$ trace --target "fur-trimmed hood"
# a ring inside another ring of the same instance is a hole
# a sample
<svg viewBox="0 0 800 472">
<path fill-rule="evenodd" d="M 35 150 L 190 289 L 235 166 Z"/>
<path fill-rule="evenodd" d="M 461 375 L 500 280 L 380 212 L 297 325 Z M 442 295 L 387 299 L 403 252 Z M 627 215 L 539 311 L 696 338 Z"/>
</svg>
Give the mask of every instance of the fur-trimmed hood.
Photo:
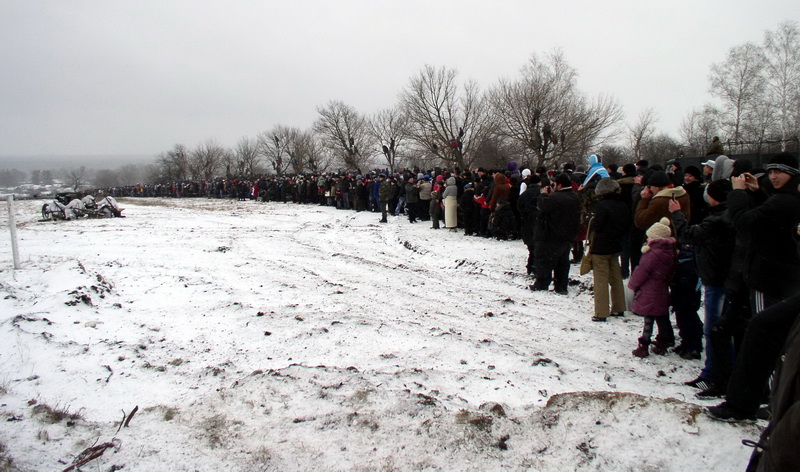
<svg viewBox="0 0 800 472">
<path fill-rule="evenodd" d="M 653 198 L 664 197 L 671 198 L 673 197 L 678 198 L 682 196 L 687 194 L 687 193 L 684 187 L 674 187 L 670 188 L 666 188 L 658 192 Z"/>
<path fill-rule="evenodd" d="M 649 240 L 642 248 L 642 254 L 646 253 L 653 249 L 653 250 L 674 251 L 676 246 L 676 239 L 671 237 L 667 238 L 658 238 Z"/>
</svg>

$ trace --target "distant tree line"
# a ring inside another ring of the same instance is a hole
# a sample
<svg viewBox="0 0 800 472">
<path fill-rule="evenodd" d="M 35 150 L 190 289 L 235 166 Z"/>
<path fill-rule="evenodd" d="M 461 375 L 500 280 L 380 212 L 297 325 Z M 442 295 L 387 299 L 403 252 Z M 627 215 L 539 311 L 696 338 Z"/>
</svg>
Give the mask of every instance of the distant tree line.
<svg viewBox="0 0 800 472">
<path fill-rule="evenodd" d="M 277 124 L 253 137 L 243 137 L 230 149 L 209 138 L 193 147 L 178 144 L 159 154 L 151 166 L 127 166 L 114 170 L 73 169 L 61 173 L 61 180 L 72 186 L 112 187 L 143 182 L 159 183 L 227 177 L 319 173 L 336 170 L 397 169 L 401 167 L 444 168 L 499 167 L 512 160 L 528 167 L 542 166 L 551 168 L 565 162 L 581 163 L 591 153 L 603 154 L 605 162 L 625 163 L 643 159 L 660 164 L 677 156 L 704 156 L 714 136 L 719 136 L 729 154 L 760 152 L 766 144 L 795 152 L 800 131 L 800 28 L 796 21 L 785 21 L 773 31 L 766 31 L 761 45 L 749 43 L 733 47 L 722 61 L 710 65 L 708 102 L 686 114 L 677 139 L 657 129 L 658 112 L 647 106 L 628 124 L 620 104 L 610 94 L 591 97 L 577 87 L 578 74 L 559 50 L 531 57 L 514 78 L 500 80 L 484 91 L 472 80 L 461 81 L 456 69 L 426 65 L 406 82 L 394 106 L 367 115 L 336 99 L 317 107 L 318 118 L 306 129 Z M 0 185 L 22 179 L 17 171 L 0 172 Z M 33 171 L 32 180 L 45 183 L 54 179 L 50 171 Z"/>
<path fill-rule="evenodd" d="M 267 173 L 278 175 L 322 172 L 335 169 L 362 170 L 377 167 L 393 170 L 400 167 L 445 168 L 500 167 L 512 159 L 527 167 L 553 167 L 567 161 L 581 164 L 590 153 L 600 153 L 607 162 L 630 162 L 642 159 L 661 164 L 677 156 L 704 156 L 714 136 L 720 136 L 729 153 L 760 152 L 765 143 L 777 143 L 783 151 L 788 143 L 796 144 L 800 129 L 800 33 L 797 22 L 788 21 L 765 33 L 762 45 L 748 44 L 733 47 L 725 59 L 710 66 L 709 90 L 712 100 L 688 114 L 681 124 L 679 140 L 657 129 L 658 113 L 652 108 L 644 108 L 633 122 L 626 124 L 621 105 L 609 95 L 589 97 L 577 87 L 578 74 L 559 50 L 543 55 L 534 54 L 513 79 L 503 79 L 484 91 L 473 81 L 460 81 L 457 70 L 427 65 L 407 81 L 394 106 L 367 116 L 344 102 L 333 100 L 317 108 L 318 118 L 307 130 L 278 124 L 252 138 L 244 137 L 230 150 L 209 139 L 192 148 L 179 144 L 158 156 L 150 180 L 157 182 L 252 175 Z"/>
</svg>

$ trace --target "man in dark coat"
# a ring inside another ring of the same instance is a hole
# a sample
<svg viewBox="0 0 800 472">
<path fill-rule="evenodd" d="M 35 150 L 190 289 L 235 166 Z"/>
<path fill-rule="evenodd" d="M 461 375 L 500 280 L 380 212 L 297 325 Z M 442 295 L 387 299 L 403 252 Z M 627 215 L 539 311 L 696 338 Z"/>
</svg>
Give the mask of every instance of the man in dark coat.
<svg viewBox="0 0 800 472">
<path fill-rule="evenodd" d="M 703 183 L 701 171 L 696 166 L 688 166 L 684 173 L 684 180 L 683 187 L 689 193 L 691 210 L 691 219 L 689 222 L 690 225 L 696 225 L 701 223 L 708 213 L 708 206 L 704 198 L 704 193 L 705 187 Z"/>
<path fill-rule="evenodd" d="M 623 279 L 627 279 L 633 269 L 638 264 L 638 260 L 641 255 L 641 249 L 643 237 L 636 238 L 636 246 L 632 247 L 632 232 L 644 233 L 634 226 L 632 217 L 628 233 L 624 237 L 622 242 L 623 246 L 620 253 L 621 265 L 621 274 Z M 633 189 L 636 184 L 636 169 L 635 165 L 630 163 L 623 166 L 623 174 L 617 181 L 620 187 L 620 198 L 628 206 L 630 214 L 633 215 Z"/>
<path fill-rule="evenodd" d="M 581 205 L 579 198 L 572 189 L 572 181 L 569 175 L 563 173 L 556 176 L 553 187 L 545 187 L 538 199 L 537 206 L 539 210 L 537 221 L 535 237 L 536 244 L 535 253 L 535 264 L 536 280 L 532 287 L 533 290 L 547 290 L 553 280 L 556 293 L 563 294 L 568 294 L 569 268 L 569 254 L 572 244 L 579 233 Z"/>
<path fill-rule="evenodd" d="M 415 182 L 413 177 L 409 177 L 407 183 L 405 184 L 406 210 L 408 214 L 409 222 L 413 223 L 417 221 L 417 208 L 419 205 L 419 186 Z"/>
<path fill-rule="evenodd" d="M 774 156 L 767 168 L 774 192 L 764 200 L 760 185 L 755 177 L 748 173 L 732 178 L 733 190 L 728 197 L 728 212 L 734 226 L 750 232 L 751 240 L 746 258 L 745 281 L 750 288 L 754 315 L 747 327 L 745 337 L 726 391 L 726 401 L 708 409 L 712 416 L 719 419 L 731 420 L 754 418 L 783 343 L 800 311 L 800 256 L 795 239 L 800 218 L 800 173 L 796 157 L 788 152 Z"/>
<path fill-rule="evenodd" d="M 728 198 L 728 213 L 734 225 L 750 232 L 751 240 L 746 257 L 745 280 L 757 303 L 752 308 L 755 314 L 772 304 L 796 294 L 800 289 L 800 259 L 795 252 L 791 232 L 800 220 L 800 194 L 798 190 L 800 175 L 796 157 L 788 153 L 776 155 L 767 167 L 773 190 L 770 195 L 761 189 L 757 179 L 748 173 L 732 178 L 733 190 Z"/>
<path fill-rule="evenodd" d="M 380 209 L 382 217 L 380 221 L 382 223 L 386 223 L 388 210 L 387 207 L 393 192 L 393 188 L 391 182 L 387 180 L 385 174 L 380 174 L 378 178 L 379 183 L 378 192 L 378 205 Z"/>
<path fill-rule="evenodd" d="M 480 229 L 480 207 L 475 201 L 475 191 L 472 184 L 466 184 L 464 187 L 464 191 L 459 200 L 459 209 L 463 218 L 463 223 L 466 236 L 477 235 Z"/>
<path fill-rule="evenodd" d="M 537 206 L 539 197 L 541 192 L 541 179 L 535 174 L 528 177 L 526 190 L 520 195 L 517 203 L 517 207 L 520 215 L 521 223 L 521 236 L 528 249 L 528 257 L 526 267 L 526 271 L 528 275 L 534 274 L 535 268 L 535 229 L 539 211 Z"/>
</svg>

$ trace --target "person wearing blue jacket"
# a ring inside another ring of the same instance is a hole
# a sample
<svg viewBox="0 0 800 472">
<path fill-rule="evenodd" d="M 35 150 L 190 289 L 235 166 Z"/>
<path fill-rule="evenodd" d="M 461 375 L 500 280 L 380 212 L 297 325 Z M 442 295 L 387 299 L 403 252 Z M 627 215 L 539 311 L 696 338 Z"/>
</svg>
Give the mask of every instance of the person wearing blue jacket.
<svg viewBox="0 0 800 472">
<path fill-rule="evenodd" d="M 607 170 L 601 162 L 601 158 L 594 154 L 589 156 L 589 161 L 590 167 L 586 177 L 580 187 L 586 187 L 595 177 L 595 176 L 599 176 L 598 180 L 601 178 L 606 178 L 610 176 Z"/>
</svg>

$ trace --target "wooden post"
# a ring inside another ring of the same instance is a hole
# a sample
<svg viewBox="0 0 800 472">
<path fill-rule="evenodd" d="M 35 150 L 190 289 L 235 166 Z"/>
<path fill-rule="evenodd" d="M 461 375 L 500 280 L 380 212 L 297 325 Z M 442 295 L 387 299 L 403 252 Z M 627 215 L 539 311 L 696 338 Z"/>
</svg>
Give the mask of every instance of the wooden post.
<svg viewBox="0 0 800 472">
<path fill-rule="evenodd" d="M 11 235 L 12 251 L 14 269 L 16 270 L 20 269 L 19 255 L 18 252 L 15 217 L 14 204 L 14 199 L 13 195 L 9 195 L 7 198 L 9 218 L 8 217 L 10 231 Z"/>
</svg>

